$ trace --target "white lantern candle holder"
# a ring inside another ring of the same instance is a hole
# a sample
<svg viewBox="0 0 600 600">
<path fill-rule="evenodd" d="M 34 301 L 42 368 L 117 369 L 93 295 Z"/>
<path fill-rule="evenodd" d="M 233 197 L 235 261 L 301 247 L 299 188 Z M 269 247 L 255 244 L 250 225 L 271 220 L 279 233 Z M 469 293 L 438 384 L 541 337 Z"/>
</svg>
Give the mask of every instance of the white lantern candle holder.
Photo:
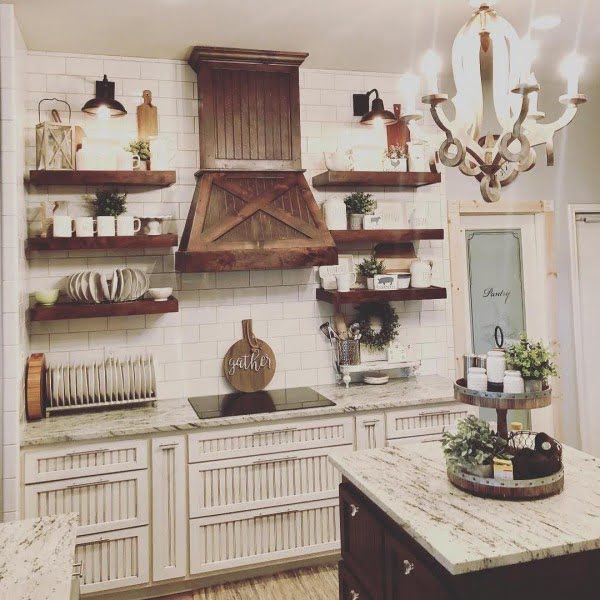
<svg viewBox="0 0 600 600">
<path fill-rule="evenodd" d="M 67 102 L 56 98 L 41 99 L 38 105 L 38 112 L 39 122 L 36 126 L 36 169 L 41 170 L 75 170 L 75 128 L 70 124 L 71 118 L 71 107 Z M 59 121 L 51 122 L 47 121 L 41 122 L 41 104 L 46 101 L 53 101 L 65 103 L 69 110 L 69 124 L 64 124 Z"/>
</svg>

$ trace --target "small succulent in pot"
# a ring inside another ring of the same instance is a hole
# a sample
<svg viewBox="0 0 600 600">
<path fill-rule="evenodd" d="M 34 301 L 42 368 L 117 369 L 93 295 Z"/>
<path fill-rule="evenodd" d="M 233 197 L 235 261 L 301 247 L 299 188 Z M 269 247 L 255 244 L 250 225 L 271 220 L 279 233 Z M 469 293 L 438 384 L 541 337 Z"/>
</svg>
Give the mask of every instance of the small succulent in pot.
<svg viewBox="0 0 600 600">
<path fill-rule="evenodd" d="M 372 213 L 376 206 L 376 202 L 372 194 L 361 192 L 354 192 L 346 197 L 344 200 L 346 207 L 346 212 L 350 219 L 350 228 L 356 230 L 362 228 L 363 215 L 368 214 L 372 214 Z"/>
<path fill-rule="evenodd" d="M 118 193 L 115 191 L 101 190 L 96 192 L 95 197 L 91 199 L 96 217 L 105 216 L 109 216 L 116 217 L 122 214 L 126 211 L 126 203 L 127 193 Z"/>
<path fill-rule="evenodd" d="M 503 453 L 508 443 L 493 431 L 487 422 L 471 415 L 458 422 L 456 433 L 447 431 L 443 433 L 442 441 L 443 451 L 448 465 L 462 470 L 470 474 L 482 477 L 493 477 L 493 457 L 504 457 Z"/>
<path fill-rule="evenodd" d="M 384 152 L 384 156 L 389 159 L 406 159 L 408 156 L 404 151 L 403 147 L 400 145 L 390 145 Z"/>
<path fill-rule="evenodd" d="M 408 156 L 404 151 L 404 147 L 400 145 L 390 145 L 384 152 L 384 170 L 393 171 L 406 172 L 408 169 Z"/>
<path fill-rule="evenodd" d="M 138 138 L 130 143 L 126 150 L 131 153 L 135 155 L 139 156 L 140 160 L 148 164 L 151 158 L 150 143 L 148 139 L 142 138 Z"/>
<path fill-rule="evenodd" d="M 524 332 L 520 338 L 520 342 L 511 346 L 506 350 L 506 363 L 508 369 L 520 372 L 525 381 L 526 391 L 541 391 L 543 384 L 547 381 L 549 377 L 557 375 L 556 367 L 552 360 L 554 355 L 543 345 L 541 341 L 535 342 L 530 341 Z"/>
<path fill-rule="evenodd" d="M 377 260 L 374 255 L 365 259 L 356 267 L 358 274 L 366 278 L 368 289 L 373 289 L 373 279 L 375 275 L 382 274 L 384 273 L 385 267 L 384 261 Z"/>
</svg>

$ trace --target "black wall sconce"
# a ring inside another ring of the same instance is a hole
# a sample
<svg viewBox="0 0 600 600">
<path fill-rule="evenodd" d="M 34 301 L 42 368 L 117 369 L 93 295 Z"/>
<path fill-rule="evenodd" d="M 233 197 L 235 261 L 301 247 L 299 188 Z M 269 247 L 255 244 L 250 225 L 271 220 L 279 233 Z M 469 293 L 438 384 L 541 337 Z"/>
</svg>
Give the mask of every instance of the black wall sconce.
<svg viewBox="0 0 600 600">
<path fill-rule="evenodd" d="M 103 116 L 111 118 L 125 116 L 127 112 L 122 104 L 114 99 L 115 91 L 115 83 L 108 80 L 105 74 L 102 81 L 96 81 L 96 94 L 94 98 L 85 103 L 82 109 L 83 112 L 101 117 Z"/>
<path fill-rule="evenodd" d="M 354 116 L 362 116 L 360 123 L 366 125 L 373 125 L 380 119 L 386 126 L 397 122 L 396 116 L 391 112 L 385 109 L 383 101 L 379 98 L 379 93 L 377 89 L 373 89 L 364 94 L 353 94 L 353 112 Z M 375 92 L 375 97 L 372 101 L 371 110 L 369 110 L 369 97 Z"/>
</svg>

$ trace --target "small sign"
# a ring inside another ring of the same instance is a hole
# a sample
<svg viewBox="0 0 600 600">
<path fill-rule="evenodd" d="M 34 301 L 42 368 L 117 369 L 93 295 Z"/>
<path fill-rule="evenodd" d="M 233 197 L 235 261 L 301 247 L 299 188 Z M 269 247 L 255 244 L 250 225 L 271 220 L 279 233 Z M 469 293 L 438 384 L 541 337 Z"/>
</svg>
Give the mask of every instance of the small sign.
<svg viewBox="0 0 600 600">
<path fill-rule="evenodd" d="M 396 275 L 386 274 L 382 274 L 378 275 L 374 275 L 374 290 L 383 291 L 389 291 L 397 289 L 397 282 L 398 280 Z"/>
<path fill-rule="evenodd" d="M 376 215 L 365 215 L 363 221 L 363 229 L 368 230 L 372 230 L 383 229 L 384 223 L 384 217 L 380 213 Z"/>
</svg>

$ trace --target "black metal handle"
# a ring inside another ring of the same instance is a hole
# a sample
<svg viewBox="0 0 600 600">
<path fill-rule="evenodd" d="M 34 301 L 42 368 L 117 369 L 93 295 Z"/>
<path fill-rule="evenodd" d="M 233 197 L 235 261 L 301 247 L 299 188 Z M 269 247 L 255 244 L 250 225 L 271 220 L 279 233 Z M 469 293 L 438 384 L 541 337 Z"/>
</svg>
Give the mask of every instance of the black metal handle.
<svg viewBox="0 0 600 600">
<path fill-rule="evenodd" d="M 495 341 L 498 348 L 502 348 L 504 345 L 504 334 L 502 329 L 499 325 L 495 327 L 494 335 Z"/>
</svg>

